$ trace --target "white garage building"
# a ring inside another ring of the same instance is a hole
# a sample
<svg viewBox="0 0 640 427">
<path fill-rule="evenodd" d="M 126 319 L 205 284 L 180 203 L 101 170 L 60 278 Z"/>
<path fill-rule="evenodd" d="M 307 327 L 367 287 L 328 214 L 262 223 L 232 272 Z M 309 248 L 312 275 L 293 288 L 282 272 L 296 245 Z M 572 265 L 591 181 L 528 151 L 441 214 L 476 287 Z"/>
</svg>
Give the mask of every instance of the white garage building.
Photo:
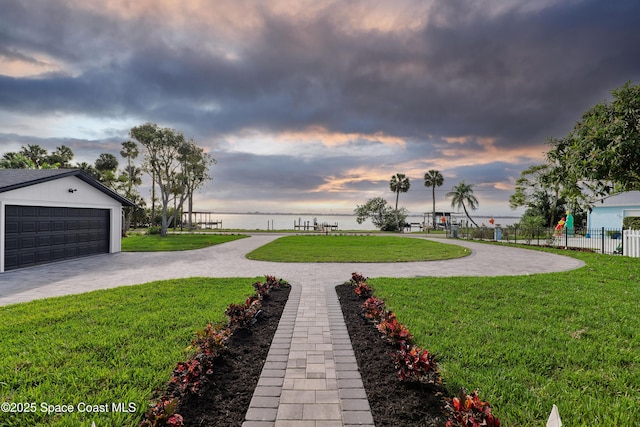
<svg viewBox="0 0 640 427">
<path fill-rule="evenodd" d="M 81 170 L 75 169 L 40 170 L 20 169 L 0 169 L 0 272 L 47 263 L 98 254 L 121 252 L 122 207 L 135 205 L 106 187 Z"/>
</svg>

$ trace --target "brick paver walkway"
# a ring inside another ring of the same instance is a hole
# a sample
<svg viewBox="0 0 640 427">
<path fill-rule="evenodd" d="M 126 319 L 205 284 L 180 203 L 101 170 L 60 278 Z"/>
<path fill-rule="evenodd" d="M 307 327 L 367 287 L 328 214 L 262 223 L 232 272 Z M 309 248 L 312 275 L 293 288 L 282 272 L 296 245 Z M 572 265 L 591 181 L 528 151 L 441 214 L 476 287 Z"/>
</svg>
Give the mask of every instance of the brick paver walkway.
<svg viewBox="0 0 640 427">
<path fill-rule="evenodd" d="M 268 274 L 284 278 L 292 284 L 292 290 L 248 411 L 243 427 L 325 427 L 374 424 L 334 287 L 347 281 L 355 271 L 370 277 L 455 276 L 515 275 L 568 270 L 583 266 L 582 262 L 572 258 L 535 251 L 461 241 L 445 241 L 468 247 L 473 251 L 471 256 L 456 260 L 401 263 L 364 263 L 354 264 L 332 263 L 281 263 L 250 261 L 243 257 L 246 253 L 279 237 L 273 234 L 257 234 L 248 238 L 196 251 L 163 253 L 122 253 L 98 256 L 4 273 L 0 273 L 0 305 L 30 301 L 34 299 L 84 292 L 163 279 L 198 276 L 223 277 L 252 277 Z"/>
<path fill-rule="evenodd" d="M 348 425 L 373 426 L 373 420 L 349 337 L 335 290 L 330 286 L 315 288 L 294 286 L 265 363 L 262 374 L 250 405 L 243 427 L 287 427 L 291 426 L 314 427 L 327 427 Z"/>
</svg>

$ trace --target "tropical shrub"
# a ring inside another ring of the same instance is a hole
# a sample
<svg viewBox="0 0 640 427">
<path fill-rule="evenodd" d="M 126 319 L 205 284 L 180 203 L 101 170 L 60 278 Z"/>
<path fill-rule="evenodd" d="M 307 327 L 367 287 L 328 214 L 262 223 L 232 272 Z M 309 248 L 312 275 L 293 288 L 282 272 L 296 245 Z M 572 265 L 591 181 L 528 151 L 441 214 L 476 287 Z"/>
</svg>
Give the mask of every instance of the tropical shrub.
<svg viewBox="0 0 640 427">
<path fill-rule="evenodd" d="M 265 282 L 264 283 L 259 281 L 252 284 L 255 290 L 257 295 L 264 299 L 269 297 L 270 292 L 272 288 L 269 283 Z"/>
<path fill-rule="evenodd" d="M 177 398 L 171 399 L 164 397 L 146 413 L 145 417 L 138 427 L 184 427 L 183 418 L 180 414 L 174 413 L 179 402 Z"/>
<path fill-rule="evenodd" d="M 362 304 L 364 316 L 375 323 L 377 328 L 391 344 L 396 345 L 398 348 L 391 356 L 400 381 L 415 381 L 432 384 L 443 384 L 435 357 L 427 350 L 413 345 L 413 337 L 408 328 L 399 322 L 392 311 L 387 311 L 384 300 L 370 295 Z M 491 406 L 486 402 L 480 400 L 477 390 L 468 395 L 463 388 L 458 397 L 448 399 L 443 409 L 448 419 L 445 427 L 500 427 L 500 420 L 493 416 Z M 355 285 L 354 290 L 359 296 L 365 286 L 371 291 L 371 289 L 365 282 L 367 278 L 357 273 L 352 273 L 351 284 Z M 356 289 L 360 288 L 360 294 Z"/>
<path fill-rule="evenodd" d="M 445 427 L 499 427 L 500 423 L 499 419 L 493 416 L 491 406 L 486 402 L 481 401 L 476 390 L 468 396 L 463 388 L 458 397 L 448 400 L 445 407 L 445 412 L 447 412 L 449 417 Z"/>
<path fill-rule="evenodd" d="M 261 300 L 259 296 L 254 295 L 247 298 L 244 304 L 230 304 L 224 314 L 229 318 L 229 325 L 232 330 L 241 329 L 246 329 L 256 322 L 258 316 L 259 316 L 261 304 Z"/>
<path fill-rule="evenodd" d="M 362 306 L 364 313 L 365 317 L 375 322 L 380 322 L 385 314 L 386 308 L 384 300 L 381 299 L 374 296 L 372 296 L 363 302 Z"/>
<path fill-rule="evenodd" d="M 359 282 L 356 286 L 354 290 L 357 295 L 361 298 L 369 298 L 372 294 L 372 290 L 370 286 L 364 282 Z"/>
<path fill-rule="evenodd" d="M 198 392 L 205 374 L 209 374 L 214 373 L 210 367 L 205 368 L 198 360 L 196 357 L 195 357 L 185 362 L 179 362 L 173 372 L 171 383 L 176 384 L 183 391 L 194 393 Z"/>
<path fill-rule="evenodd" d="M 412 380 L 421 381 L 431 383 L 441 383 L 435 359 L 429 351 L 407 343 L 402 341 L 399 346 L 399 350 L 393 353 L 392 356 L 398 376 L 401 381 Z"/>
<path fill-rule="evenodd" d="M 540 231 L 545 231 L 544 224 L 545 220 L 542 216 L 538 215 L 526 215 L 522 217 L 522 218 L 517 229 L 525 240 L 526 244 L 530 244 L 533 239 L 539 236 Z"/>
<path fill-rule="evenodd" d="M 359 273 L 353 272 L 350 280 L 351 284 L 356 285 L 359 283 L 362 283 L 367 281 L 367 277 L 366 277 Z"/>
<path fill-rule="evenodd" d="M 231 334 L 230 328 L 226 326 L 216 328 L 210 322 L 206 328 L 201 331 L 197 332 L 196 337 L 192 342 L 192 347 L 197 347 L 201 353 L 215 357 L 225 346 L 227 340 Z"/>
<path fill-rule="evenodd" d="M 155 226 L 151 226 L 147 228 L 146 234 L 149 235 L 157 235 L 161 234 L 161 227 Z"/>
<path fill-rule="evenodd" d="M 266 275 L 265 277 L 266 283 L 270 284 L 271 288 L 276 288 L 281 285 L 287 284 L 287 282 L 281 278 L 282 279 L 278 279 L 274 276 Z"/>
<path fill-rule="evenodd" d="M 623 227 L 626 229 L 640 230 L 640 217 L 634 216 L 636 217 L 625 217 L 623 220 Z"/>
<path fill-rule="evenodd" d="M 259 281 L 252 284 L 255 290 L 257 295 L 264 299 L 264 298 L 268 298 L 271 291 L 276 288 L 281 284 L 282 280 L 278 280 L 273 276 L 266 275 L 265 278 L 266 279 L 264 283 Z"/>
<path fill-rule="evenodd" d="M 408 329 L 404 325 L 397 321 L 395 314 L 392 312 L 388 312 L 384 318 L 376 327 L 385 337 L 389 342 L 395 345 L 398 345 L 402 342 L 410 342 L 413 340 L 413 336 Z"/>
<path fill-rule="evenodd" d="M 229 319 L 227 324 L 216 327 L 210 323 L 202 330 L 197 333 L 188 350 L 197 349 L 194 355 L 187 361 L 178 363 L 172 374 L 167 391 L 168 397 L 164 396 L 146 412 L 138 427 L 184 427 L 183 417 L 175 412 L 181 397 L 186 393 L 198 393 L 204 382 L 208 380 L 213 373 L 214 363 L 234 330 L 250 327 L 260 317 L 262 296 L 258 292 L 258 288 L 271 290 L 287 282 L 267 275 L 265 283 L 254 284 L 257 294 L 247 298 L 243 304 L 230 304 L 225 313 Z"/>
<path fill-rule="evenodd" d="M 378 228 L 382 231 L 401 231 L 402 227 L 406 222 L 408 212 L 404 207 L 396 210 L 392 207 L 381 197 L 376 197 L 367 201 L 364 205 L 357 205 L 354 212 L 357 217 L 356 219 L 359 224 L 363 223 L 365 220 L 370 219 L 374 226 Z"/>
</svg>

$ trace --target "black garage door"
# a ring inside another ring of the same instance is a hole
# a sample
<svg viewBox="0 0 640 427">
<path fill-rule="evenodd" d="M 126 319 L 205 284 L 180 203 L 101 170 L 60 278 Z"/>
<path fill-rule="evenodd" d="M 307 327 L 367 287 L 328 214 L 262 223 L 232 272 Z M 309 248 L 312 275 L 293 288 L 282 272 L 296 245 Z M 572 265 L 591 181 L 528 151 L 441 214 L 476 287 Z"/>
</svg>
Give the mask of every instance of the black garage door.
<svg viewBox="0 0 640 427">
<path fill-rule="evenodd" d="M 110 217 L 109 210 L 105 209 L 23 206 L 6 205 L 5 214 L 5 270 L 8 270 L 73 258 L 109 252 Z"/>
</svg>

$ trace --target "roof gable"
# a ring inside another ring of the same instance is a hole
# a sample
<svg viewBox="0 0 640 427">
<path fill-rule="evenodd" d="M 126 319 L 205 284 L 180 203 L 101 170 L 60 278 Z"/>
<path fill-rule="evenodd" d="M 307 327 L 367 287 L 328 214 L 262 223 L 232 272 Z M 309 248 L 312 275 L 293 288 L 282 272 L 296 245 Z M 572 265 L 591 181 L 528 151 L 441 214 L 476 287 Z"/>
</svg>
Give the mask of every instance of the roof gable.
<svg viewBox="0 0 640 427">
<path fill-rule="evenodd" d="M 30 186 L 45 182 L 51 181 L 65 177 L 74 176 L 80 179 L 105 194 L 111 197 L 126 206 L 136 206 L 133 202 L 121 196 L 112 190 L 108 188 L 80 169 L 0 169 L 0 193 Z"/>
</svg>

